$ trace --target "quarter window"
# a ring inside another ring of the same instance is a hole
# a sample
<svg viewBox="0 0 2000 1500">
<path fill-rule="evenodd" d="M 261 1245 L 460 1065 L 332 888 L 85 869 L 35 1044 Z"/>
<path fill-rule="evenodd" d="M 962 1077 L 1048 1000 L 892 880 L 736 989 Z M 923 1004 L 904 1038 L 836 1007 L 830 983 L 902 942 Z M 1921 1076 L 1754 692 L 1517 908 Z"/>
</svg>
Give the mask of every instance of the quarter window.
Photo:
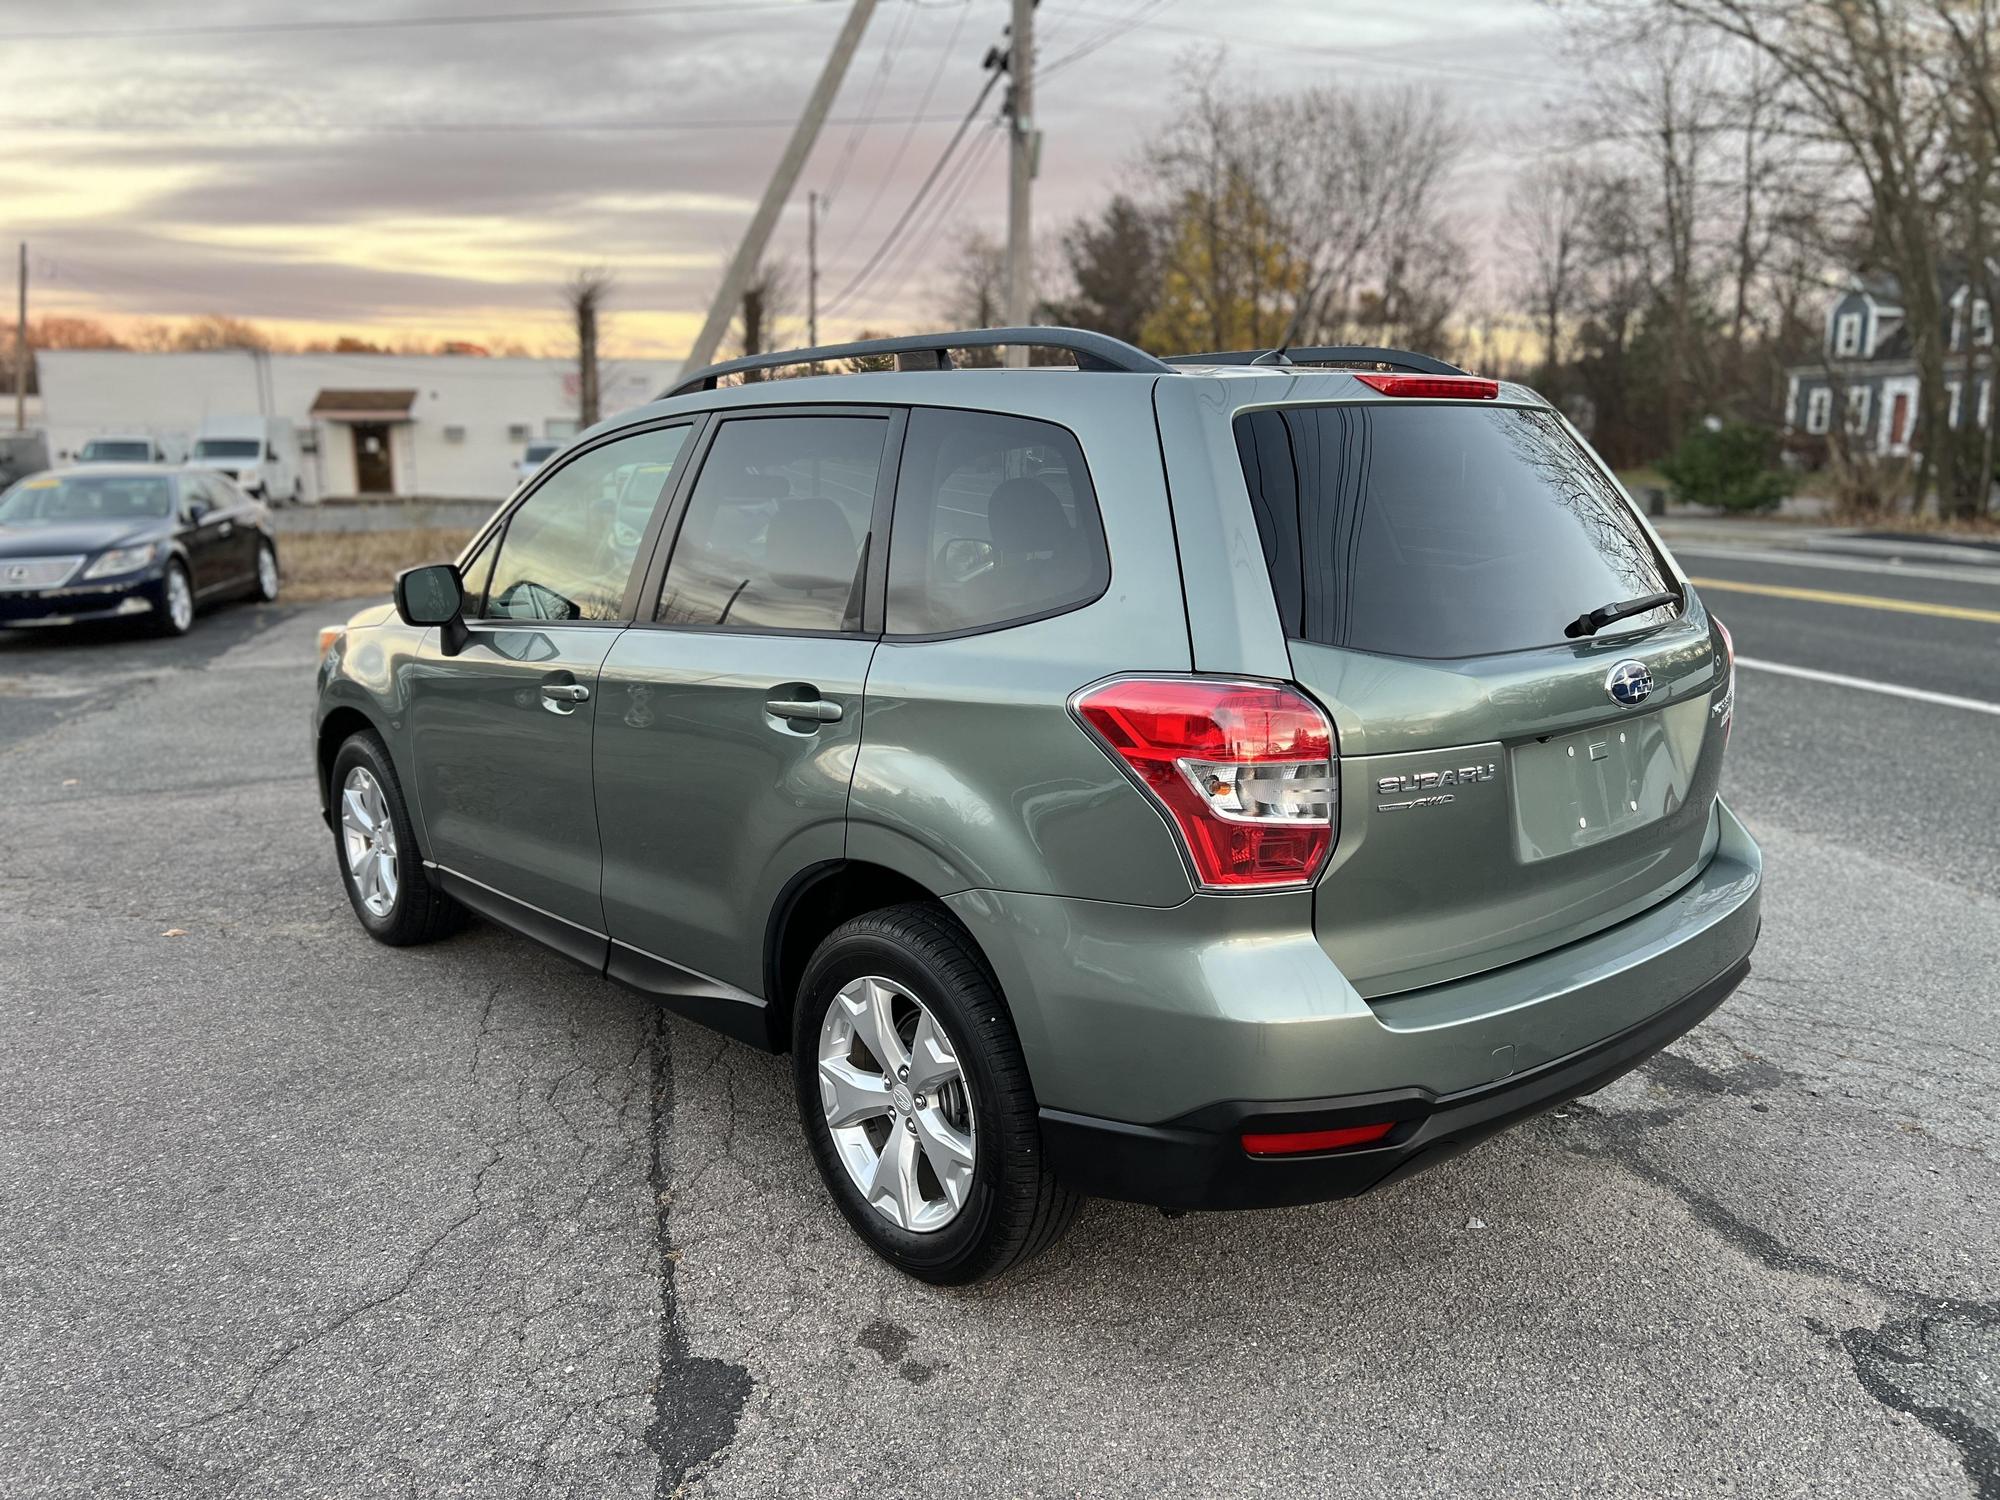
<svg viewBox="0 0 2000 1500">
<path fill-rule="evenodd" d="M 639 433 L 584 452 L 555 472 L 517 507 L 507 523 L 486 593 L 484 618 L 599 621 L 621 619 L 623 597 L 647 522 L 669 485 L 688 429 L 682 426 Z"/>
<path fill-rule="evenodd" d="M 877 416 L 742 417 L 722 423 L 705 459 L 679 531 L 656 613 L 657 622 L 671 625 L 820 632 L 850 631 L 860 628 L 861 580 L 888 423 Z"/>
<path fill-rule="evenodd" d="M 889 567 L 886 624 L 891 634 L 932 635 L 993 627 L 1050 614 L 1095 599 L 1108 587 L 1109 566 L 1099 512 L 1079 445 L 1069 431 L 1050 423 L 987 413 L 920 407 L 910 417 L 899 476 Z"/>
</svg>

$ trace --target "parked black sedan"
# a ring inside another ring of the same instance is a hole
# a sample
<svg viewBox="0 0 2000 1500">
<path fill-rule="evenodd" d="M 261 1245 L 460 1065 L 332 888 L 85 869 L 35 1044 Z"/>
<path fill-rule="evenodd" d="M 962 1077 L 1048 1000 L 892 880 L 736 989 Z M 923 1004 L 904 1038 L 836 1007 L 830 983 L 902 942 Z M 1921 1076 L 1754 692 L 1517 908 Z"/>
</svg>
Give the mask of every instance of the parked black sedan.
<svg viewBox="0 0 2000 1500">
<path fill-rule="evenodd" d="M 152 465 L 89 463 L 37 473 L 0 492 L 0 628 L 146 615 L 156 632 L 177 636 L 191 628 L 198 605 L 229 596 L 275 600 L 279 586 L 277 548 L 267 509 L 214 471 Z"/>
</svg>

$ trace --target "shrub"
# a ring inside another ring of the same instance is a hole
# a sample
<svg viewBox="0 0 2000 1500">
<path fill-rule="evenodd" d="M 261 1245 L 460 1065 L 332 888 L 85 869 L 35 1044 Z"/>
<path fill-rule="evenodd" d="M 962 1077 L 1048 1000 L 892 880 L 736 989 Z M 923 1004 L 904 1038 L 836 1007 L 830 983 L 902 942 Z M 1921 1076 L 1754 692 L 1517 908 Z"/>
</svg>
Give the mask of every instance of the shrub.
<svg viewBox="0 0 2000 1500">
<path fill-rule="evenodd" d="M 1909 459 L 1891 456 L 1834 453 L 1826 468 L 1826 483 L 1834 503 L 1836 519 L 1865 523 L 1907 509 L 1914 492 L 1915 466 Z"/>
<path fill-rule="evenodd" d="M 1768 430 L 1739 423 L 1729 423 L 1713 430 L 1702 426 L 1689 433 L 1672 455 L 1657 465 L 1681 501 L 1735 511 L 1772 510 L 1793 490 L 1794 477 L 1776 465 L 1776 439 Z"/>
</svg>

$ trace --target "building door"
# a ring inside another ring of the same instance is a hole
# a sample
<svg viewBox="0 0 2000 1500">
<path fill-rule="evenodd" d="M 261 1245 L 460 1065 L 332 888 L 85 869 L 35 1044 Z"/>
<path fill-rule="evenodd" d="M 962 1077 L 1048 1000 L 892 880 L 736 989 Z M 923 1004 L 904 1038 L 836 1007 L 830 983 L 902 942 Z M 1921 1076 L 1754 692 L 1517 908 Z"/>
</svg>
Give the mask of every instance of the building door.
<svg viewBox="0 0 2000 1500">
<path fill-rule="evenodd" d="M 1910 397 L 1905 393 L 1898 392 L 1893 398 L 1889 441 L 1892 448 L 1899 448 L 1905 444 L 1908 434 L 1908 422 L 1910 407 Z"/>
<path fill-rule="evenodd" d="M 394 492 L 393 468 L 390 451 L 390 426 L 384 423 L 356 423 L 351 425 L 357 492 L 364 494 L 389 494 Z"/>
</svg>

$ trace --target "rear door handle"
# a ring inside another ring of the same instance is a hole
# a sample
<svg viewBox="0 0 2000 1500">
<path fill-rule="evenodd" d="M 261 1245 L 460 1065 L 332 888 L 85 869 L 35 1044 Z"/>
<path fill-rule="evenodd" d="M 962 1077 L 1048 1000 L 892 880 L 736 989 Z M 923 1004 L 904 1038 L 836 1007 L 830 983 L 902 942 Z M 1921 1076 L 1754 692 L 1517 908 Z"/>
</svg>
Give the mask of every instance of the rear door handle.
<svg viewBox="0 0 2000 1500">
<path fill-rule="evenodd" d="M 839 703 L 823 699 L 799 700 L 773 699 L 766 702 L 766 711 L 775 717 L 790 720 L 807 720 L 822 723 L 833 723 L 842 720 L 843 710 Z"/>
</svg>

